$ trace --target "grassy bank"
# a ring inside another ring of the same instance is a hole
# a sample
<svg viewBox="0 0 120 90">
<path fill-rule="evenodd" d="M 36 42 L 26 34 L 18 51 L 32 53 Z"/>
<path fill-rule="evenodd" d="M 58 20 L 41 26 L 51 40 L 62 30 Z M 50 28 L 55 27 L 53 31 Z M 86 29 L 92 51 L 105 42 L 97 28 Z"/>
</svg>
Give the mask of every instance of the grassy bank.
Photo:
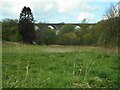
<svg viewBox="0 0 120 90">
<path fill-rule="evenodd" d="M 93 47 L 85 46 L 87 47 L 79 46 L 56 46 L 58 45 L 50 46 L 42 46 L 26 45 L 22 45 L 16 44 L 18 45 L 3 45 L 2 51 L 3 51 L 2 55 L 3 71 L 3 75 L 2 79 L 3 85 L 4 88 L 9 87 L 20 87 L 18 88 L 27 87 L 32 88 L 53 87 L 64 88 L 69 87 L 73 88 L 78 87 L 83 88 L 83 87 L 87 88 L 104 87 L 108 87 L 106 88 L 113 87 L 118 87 L 118 60 L 116 51 L 114 51 L 110 49 L 105 49 L 98 47 Z"/>
</svg>

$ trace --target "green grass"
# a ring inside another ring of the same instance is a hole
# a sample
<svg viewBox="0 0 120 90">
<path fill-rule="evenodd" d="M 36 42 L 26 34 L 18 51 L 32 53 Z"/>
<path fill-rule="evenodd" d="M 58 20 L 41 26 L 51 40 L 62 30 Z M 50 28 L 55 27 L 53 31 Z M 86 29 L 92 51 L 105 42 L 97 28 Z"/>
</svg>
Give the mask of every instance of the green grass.
<svg viewBox="0 0 120 90">
<path fill-rule="evenodd" d="M 24 45 L 3 45 L 2 50 L 2 73 L 3 75 L 2 80 L 3 88 L 45 88 L 91 88 L 104 87 L 108 88 L 113 87 L 115 88 L 118 87 L 118 61 L 117 54 L 111 50 L 96 47 L 92 47 L 72 46 L 44 46 Z"/>
</svg>

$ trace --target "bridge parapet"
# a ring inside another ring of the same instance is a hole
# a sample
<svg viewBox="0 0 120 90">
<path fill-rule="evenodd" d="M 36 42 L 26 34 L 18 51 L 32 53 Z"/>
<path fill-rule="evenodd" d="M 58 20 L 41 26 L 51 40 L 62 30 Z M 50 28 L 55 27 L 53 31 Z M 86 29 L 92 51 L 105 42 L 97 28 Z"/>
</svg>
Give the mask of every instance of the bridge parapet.
<svg viewBox="0 0 120 90">
<path fill-rule="evenodd" d="M 55 29 L 58 30 L 64 25 L 71 25 L 80 26 L 80 28 L 83 24 L 84 23 L 39 23 L 35 25 L 39 26 L 37 27 L 44 29 L 49 27 L 47 26 L 51 26 Z M 96 24 L 91 24 L 87 23 L 89 24 L 84 24 L 86 25 L 94 25 Z"/>
</svg>

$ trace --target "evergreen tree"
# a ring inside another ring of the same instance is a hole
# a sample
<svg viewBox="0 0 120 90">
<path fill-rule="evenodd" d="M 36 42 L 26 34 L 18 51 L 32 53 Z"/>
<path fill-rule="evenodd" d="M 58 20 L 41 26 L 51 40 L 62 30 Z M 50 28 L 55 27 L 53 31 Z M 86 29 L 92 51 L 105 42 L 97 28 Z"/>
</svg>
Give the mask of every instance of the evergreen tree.
<svg viewBox="0 0 120 90">
<path fill-rule="evenodd" d="M 34 24 L 34 20 L 33 15 L 30 8 L 25 6 L 22 10 L 20 14 L 19 23 L 19 28 L 18 26 L 20 34 L 22 35 L 22 39 L 24 43 L 32 43 L 34 41 L 35 37 Z"/>
</svg>

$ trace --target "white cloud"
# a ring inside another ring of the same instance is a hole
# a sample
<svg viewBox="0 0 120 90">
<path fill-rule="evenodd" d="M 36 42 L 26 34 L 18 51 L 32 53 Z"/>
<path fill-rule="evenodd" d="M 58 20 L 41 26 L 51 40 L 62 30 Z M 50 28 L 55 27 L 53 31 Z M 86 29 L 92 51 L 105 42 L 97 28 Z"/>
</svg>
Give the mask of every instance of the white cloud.
<svg viewBox="0 0 120 90">
<path fill-rule="evenodd" d="M 56 0 L 57 8 L 58 8 L 58 12 L 65 13 L 69 12 L 70 11 L 74 10 L 74 7 L 75 9 L 78 5 L 78 2 L 74 0 L 58 0 L 60 1 Z"/>
<path fill-rule="evenodd" d="M 62 21 L 67 22 L 65 21 L 72 22 L 77 22 L 76 19 L 77 17 L 77 20 L 81 20 L 85 18 L 91 20 L 93 20 L 95 18 L 93 14 L 91 14 L 96 12 L 99 8 L 99 5 L 95 3 L 96 4 L 92 4 L 93 2 L 93 0 L 88 0 L 90 1 L 84 0 L 0 0 L 0 4 L 1 4 L 0 6 L 2 5 L 2 7 L 0 7 L 0 12 L 1 10 L 2 12 L 2 14 L 0 18 L 17 18 L 18 20 L 21 11 L 24 6 L 30 7 L 34 16 L 35 20 L 42 21 L 48 21 L 48 19 L 51 23 L 52 21 L 55 22 L 60 22 Z M 78 17 L 76 16 L 79 15 Z M 95 0 L 94 2 L 96 2 Z"/>
<path fill-rule="evenodd" d="M 79 13 L 81 11 L 85 11 L 89 12 L 90 11 L 94 11 L 96 8 L 96 6 L 93 6 L 91 5 L 87 2 L 81 2 L 77 0 L 51 0 L 53 1 L 45 0 L 46 1 L 40 0 L 4 0 L 2 3 L 2 7 L 5 7 L 1 10 L 3 11 L 2 15 L 4 15 L 0 18 L 17 18 L 18 20 L 21 11 L 24 6 L 30 7 L 33 13 L 35 19 L 38 20 L 44 20 L 46 21 L 50 19 L 51 22 L 51 19 L 49 18 L 53 18 L 55 20 L 54 18 L 57 16 L 59 18 L 55 18 L 58 20 L 58 19 L 62 21 L 71 21 L 67 19 L 70 15 L 73 20 L 72 16 L 73 17 L 76 17 L 77 13 Z M 62 17 L 62 18 L 60 17 L 61 15 Z"/>
<path fill-rule="evenodd" d="M 53 8 L 53 3 L 48 3 L 45 8 L 44 10 L 47 11 Z"/>
<path fill-rule="evenodd" d="M 13 5 L 11 10 L 12 10 L 15 15 L 19 14 L 24 6 L 31 7 L 32 9 L 32 2 L 29 1 L 28 3 L 28 0 L 24 0 L 22 3 L 20 0 L 18 0 L 15 2 L 15 6 L 12 2 L 12 6 Z"/>
<path fill-rule="evenodd" d="M 1 4 L 3 5 L 1 6 L 5 8 L 2 8 L 2 14 L 6 16 L 3 17 L 8 16 L 9 18 L 9 15 L 14 17 L 15 16 L 19 16 L 20 13 L 23 7 L 26 6 L 32 7 L 32 2 L 29 1 L 28 3 L 28 0 L 16 0 L 18 1 L 13 0 L 9 1 L 11 0 L 4 0 Z"/>
<path fill-rule="evenodd" d="M 0 18 L 19 18 L 20 12 L 21 12 L 23 7 L 25 6 L 30 7 L 33 13 L 34 17 L 42 18 L 43 17 L 48 17 L 49 11 L 49 10 L 53 8 L 53 2 L 42 2 L 42 0 L 41 1 L 35 0 L 5 0 L 1 2 L 0 2 L 2 6 L 3 7 L 5 8 L 0 8 L 0 9 L 2 12 L 2 17 Z"/>
<path fill-rule="evenodd" d="M 47 12 L 52 9 L 58 11 L 58 13 L 66 13 L 70 12 L 75 11 L 78 9 L 79 11 L 82 10 L 89 11 L 94 10 L 97 8 L 94 6 L 89 5 L 89 3 L 87 2 L 81 2 L 78 0 L 51 0 L 53 1 L 47 0 L 42 1 L 44 0 L 5 0 L 2 2 L 3 8 L 6 3 L 7 8 L 10 4 L 10 6 L 9 9 L 13 15 L 19 16 L 18 15 L 21 11 L 24 6 L 27 6 L 31 8 L 33 12 L 34 10 L 35 14 L 37 12 L 38 14 L 38 12 L 40 13 L 45 11 L 46 12 Z"/>
<path fill-rule="evenodd" d="M 95 18 L 96 17 L 92 14 L 88 12 L 82 12 L 78 15 L 77 20 L 79 21 L 80 19 L 80 21 L 84 19 L 90 20 L 94 20 Z"/>
<path fill-rule="evenodd" d="M 87 2 L 80 2 L 79 4 L 79 8 L 86 11 L 94 11 L 99 9 L 99 7 L 94 5 L 91 5 L 90 1 L 89 3 Z"/>
<path fill-rule="evenodd" d="M 62 13 L 66 13 L 71 12 L 77 10 L 81 11 L 80 10 L 90 11 L 94 11 L 99 9 L 100 8 L 94 5 L 91 5 L 90 2 L 82 2 L 78 0 L 56 0 L 56 4 L 57 6 L 58 12 Z"/>
</svg>

